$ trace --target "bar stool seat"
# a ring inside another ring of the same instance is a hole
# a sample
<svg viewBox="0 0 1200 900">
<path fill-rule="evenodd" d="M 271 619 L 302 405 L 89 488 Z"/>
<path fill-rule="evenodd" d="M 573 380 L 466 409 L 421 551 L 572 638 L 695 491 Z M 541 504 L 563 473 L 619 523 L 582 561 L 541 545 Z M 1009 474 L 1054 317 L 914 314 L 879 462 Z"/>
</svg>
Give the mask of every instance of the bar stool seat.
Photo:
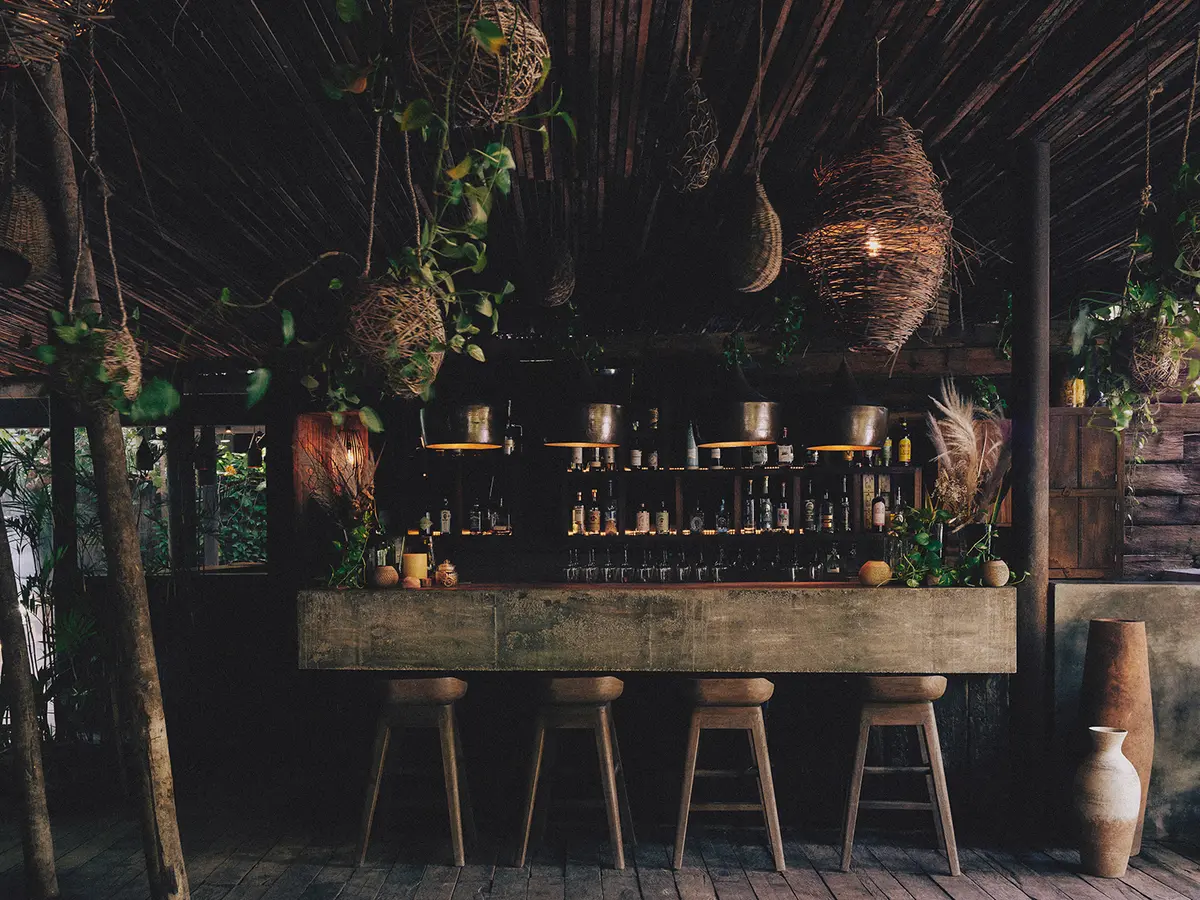
<svg viewBox="0 0 1200 900">
<path fill-rule="evenodd" d="M 785 871 L 781 833 L 766 738 L 762 706 L 773 694 L 774 684 L 766 678 L 693 678 L 689 685 L 692 705 L 673 861 L 674 869 L 682 868 L 688 820 L 691 811 L 763 811 L 776 870 Z M 753 764 L 749 769 L 696 769 L 700 732 L 705 729 L 743 730 L 748 733 Z M 759 802 L 720 802 L 692 803 L 692 791 L 696 777 L 728 778 L 754 775 L 757 782 Z"/>
<path fill-rule="evenodd" d="M 626 836 L 631 846 L 635 843 L 623 767 L 612 717 L 611 702 L 621 696 L 624 685 L 620 679 L 610 676 L 562 677 L 547 679 L 542 688 L 542 703 L 536 715 L 534 745 L 522 821 L 523 834 L 516 866 L 524 867 L 529 845 L 544 759 L 554 757 L 545 751 L 556 729 L 592 730 L 595 735 L 605 807 L 616 869 L 625 869 L 624 845 Z"/>
<path fill-rule="evenodd" d="M 370 774 L 363 811 L 358 859 L 361 866 L 365 861 L 382 782 L 385 763 L 393 731 L 398 728 L 433 727 L 438 729 L 446 796 L 450 821 L 451 841 L 455 866 L 465 866 L 464 821 L 471 840 L 475 840 L 475 827 L 463 765 L 463 756 L 454 705 L 466 695 L 467 683 L 455 677 L 388 678 L 382 684 L 383 704 L 378 718 Z"/>
<path fill-rule="evenodd" d="M 959 876 L 960 869 L 933 702 L 943 696 L 947 682 L 944 676 L 904 675 L 900 676 L 866 676 L 861 681 L 862 699 L 855 759 L 851 773 L 843 828 L 842 871 L 850 870 L 858 809 L 931 810 L 939 845 L 945 850 L 951 876 Z M 870 730 L 873 726 L 916 726 L 922 765 L 866 766 L 866 759 Z M 863 775 L 891 775 L 915 774 L 924 776 L 929 802 L 902 800 L 861 800 Z"/>
</svg>

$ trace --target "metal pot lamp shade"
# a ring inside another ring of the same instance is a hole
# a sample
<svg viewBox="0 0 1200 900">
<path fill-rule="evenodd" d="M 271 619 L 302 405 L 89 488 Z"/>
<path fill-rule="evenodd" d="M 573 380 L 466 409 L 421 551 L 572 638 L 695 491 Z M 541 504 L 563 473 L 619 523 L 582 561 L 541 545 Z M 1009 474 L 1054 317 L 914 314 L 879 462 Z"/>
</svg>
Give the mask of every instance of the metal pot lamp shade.
<svg viewBox="0 0 1200 900">
<path fill-rule="evenodd" d="M 624 411 L 620 404 L 602 401 L 586 401 L 570 405 L 558 426 L 553 430 L 558 432 L 543 442 L 546 447 L 614 448 L 621 445 L 624 422 Z"/>
<path fill-rule="evenodd" d="M 750 386 L 740 366 L 734 370 L 731 390 L 713 401 L 708 413 L 699 416 L 697 442 L 698 448 L 719 449 L 772 445 L 776 443 L 780 430 L 780 408 L 778 403 L 766 399 Z"/>
<path fill-rule="evenodd" d="M 495 406 L 485 403 L 434 402 L 420 410 L 422 440 L 426 449 L 441 450 L 490 450 L 499 449 L 504 445 Z"/>
<path fill-rule="evenodd" d="M 881 448 L 887 435 L 888 411 L 885 407 L 865 403 L 860 395 L 859 388 L 844 358 L 833 383 L 829 402 L 823 406 L 822 424 L 815 428 L 817 440 L 806 445 L 809 450 L 838 452 L 874 450 Z"/>
</svg>

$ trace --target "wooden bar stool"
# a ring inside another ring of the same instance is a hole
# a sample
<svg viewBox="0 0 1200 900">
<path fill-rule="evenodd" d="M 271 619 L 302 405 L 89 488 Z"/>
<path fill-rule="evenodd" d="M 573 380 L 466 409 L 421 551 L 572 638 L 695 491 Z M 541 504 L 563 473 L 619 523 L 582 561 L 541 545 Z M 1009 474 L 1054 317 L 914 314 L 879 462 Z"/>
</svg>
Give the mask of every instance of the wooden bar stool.
<svg viewBox="0 0 1200 900">
<path fill-rule="evenodd" d="M 933 703 L 944 694 L 947 682 L 945 676 L 869 676 L 863 679 L 863 696 L 856 753 L 850 779 L 843 833 L 842 870 L 849 871 L 858 809 L 931 810 L 939 843 L 946 852 L 951 876 L 960 875 L 960 869 Z M 866 766 L 865 762 L 871 726 L 916 726 L 922 766 Z M 929 798 L 928 802 L 897 800 L 860 800 L 863 774 L 880 775 L 901 773 L 924 774 Z"/>
<path fill-rule="evenodd" d="M 383 775 L 385 761 L 393 729 L 405 727 L 436 727 L 439 733 L 444 781 L 450 822 L 451 838 L 455 866 L 465 866 L 463 823 L 465 819 L 470 837 L 475 840 L 475 828 L 463 765 L 462 750 L 455 713 L 455 703 L 466 694 L 467 682 L 453 677 L 387 679 L 384 683 L 383 707 L 378 719 L 369 781 L 363 810 L 359 856 L 360 866 L 365 861 Z"/>
<path fill-rule="evenodd" d="M 765 678 L 707 678 L 691 680 L 692 711 L 685 762 L 673 864 L 676 870 L 682 867 L 689 811 L 763 811 L 776 871 L 786 870 L 762 708 L 773 694 L 774 684 Z M 748 732 L 753 763 L 749 770 L 696 770 L 700 733 L 702 729 L 741 729 Z M 754 774 L 758 785 L 759 803 L 712 802 L 692 804 L 691 798 L 694 781 L 697 777 L 735 777 Z"/>
<path fill-rule="evenodd" d="M 625 869 L 622 825 L 623 821 L 631 846 L 635 843 L 623 768 L 611 712 L 611 702 L 619 697 L 623 690 L 623 682 L 614 676 L 596 677 L 566 677 L 549 679 L 544 688 L 544 697 L 536 716 L 534 745 L 523 818 L 523 837 L 516 865 L 523 868 L 526 859 L 549 729 L 594 730 L 605 806 L 616 869 Z"/>
</svg>

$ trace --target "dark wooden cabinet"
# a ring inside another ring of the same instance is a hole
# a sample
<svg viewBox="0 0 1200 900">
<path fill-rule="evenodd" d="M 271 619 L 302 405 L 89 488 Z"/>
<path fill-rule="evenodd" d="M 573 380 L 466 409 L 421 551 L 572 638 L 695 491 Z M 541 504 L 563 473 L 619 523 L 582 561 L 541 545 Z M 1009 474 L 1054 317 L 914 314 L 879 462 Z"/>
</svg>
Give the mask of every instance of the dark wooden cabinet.
<svg viewBox="0 0 1200 900">
<path fill-rule="evenodd" d="M 1116 435 L 1092 419 L 1098 414 L 1092 409 L 1052 408 L 1050 418 L 1050 577 L 1058 579 L 1115 578 L 1122 576 L 1124 470 L 1124 449 Z"/>
</svg>

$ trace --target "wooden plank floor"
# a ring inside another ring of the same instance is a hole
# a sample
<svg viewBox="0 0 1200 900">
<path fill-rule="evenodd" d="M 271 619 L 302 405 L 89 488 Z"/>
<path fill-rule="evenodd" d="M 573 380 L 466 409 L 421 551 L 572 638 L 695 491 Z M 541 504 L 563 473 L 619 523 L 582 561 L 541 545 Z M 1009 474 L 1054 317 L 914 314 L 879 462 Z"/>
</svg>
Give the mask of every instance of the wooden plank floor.
<svg viewBox="0 0 1200 900">
<path fill-rule="evenodd" d="M 664 829 L 645 828 L 623 871 L 612 870 L 608 848 L 597 830 L 556 829 L 523 870 L 511 867 L 511 847 L 481 846 L 461 869 L 448 865 L 449 845 L 436 836 L 421 844 L 404 843 L 396 833 L 379 834 L 365 866 L 355 866 L 352 835 L 290 829 L 285 819 L 219 816 L 183 825 L 186 851 L 194 900 L 1028 900 L 1200 900 L 1200 848 L 1170 843 L 1148 843 L 1122 879 L 1107 880 L 1079 874 L 1074 850 L 1013 851 L 994 847 L 961 847 L 963 877 L 950 878 L 943 855 L 911 839 L 868 834 L 857 844 L 852 872 L 840 872 L 836 847 L 798 834 L 785 834 L 786 873 L 775 873 L 761 831 L 696 827 L 689 836 L 683 870 L 671 871 L 671 834 Z M 63 900 L 143 900 L 148 894 L 137 823 L 111 816 L 64 818 L 54 827 Z M 21 850 L 11 818 L 0 825 L 0 899 L 17 900 L 24 897 Z"/>
</svg>

